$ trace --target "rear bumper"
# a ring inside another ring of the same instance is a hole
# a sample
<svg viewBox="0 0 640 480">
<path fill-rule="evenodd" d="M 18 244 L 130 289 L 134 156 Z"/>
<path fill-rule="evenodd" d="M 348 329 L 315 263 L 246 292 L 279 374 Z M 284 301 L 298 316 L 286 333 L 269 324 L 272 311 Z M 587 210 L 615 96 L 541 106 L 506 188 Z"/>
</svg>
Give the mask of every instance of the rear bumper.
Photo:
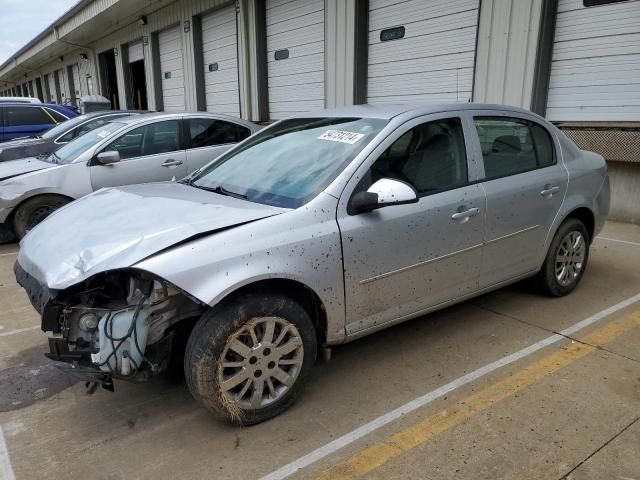
<svg viewBox="0 0 640 480">
<path fill-rule="evenodd" d="M 598 235 L 603 228 L 610 209 L 610 199 L 611 195 L 610 190 L 610 181 L 607 173 L 596 198 L 596 204 L 597 210 L 594 228 L 594 237 Z"/>
</svg>

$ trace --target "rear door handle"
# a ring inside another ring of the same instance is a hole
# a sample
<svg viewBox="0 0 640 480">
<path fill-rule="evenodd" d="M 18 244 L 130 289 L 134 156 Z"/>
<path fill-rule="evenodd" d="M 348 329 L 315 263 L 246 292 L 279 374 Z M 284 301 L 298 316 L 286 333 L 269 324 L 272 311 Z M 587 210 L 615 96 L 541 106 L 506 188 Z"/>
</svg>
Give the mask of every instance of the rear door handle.
<svg viewBox="0 0 640 480">
<path fill-rule="evenodd" d="M 471 217 L 479 214 L 480 212 L 479 208 L 474 207 L 464 211 L 458 212 L 455 213 L 450 216 L 452 220 L 465 222 Z"/>
<path fill-rule="evenodd" d="M 540 191 L 540 195 L 544 197 L 549 197 L 556 193 L 561 189 L 557 186 L 545 185 L 544 190 Z"/>
<path fill-rule="evenodd" d="M 167 167 L 178 166 L 183 164 L 183 161 L 179 160 L 169 159 L 162 163 L 163 168 L 164 167 Z"/>
</svg>

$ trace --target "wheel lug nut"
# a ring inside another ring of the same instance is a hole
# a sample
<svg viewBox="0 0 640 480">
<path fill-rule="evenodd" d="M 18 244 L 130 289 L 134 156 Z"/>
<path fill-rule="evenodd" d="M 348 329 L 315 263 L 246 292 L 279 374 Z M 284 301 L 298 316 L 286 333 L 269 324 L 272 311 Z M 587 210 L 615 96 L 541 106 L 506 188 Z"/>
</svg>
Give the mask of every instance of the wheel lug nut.
<svg viewBox="0 0 640 480">
<path fill-rule="evenodd" d="M 276 365 L 274 361 L 272 361 L 268 363 L 268 368 L 271 369 L 275 368 L 275 364 Z"/>
<path fill-rule="evenodd" d="M 257 363 L 257 358 L 254 356 L 252 356 L 251 358 L 250 356 L 249 362 L 252 366 L 253 365 Z"/>
<path fill-rule="evenodd" d="M 260 370 L 256 370 L 254 374 L 255 378 L 259 378 L 262 374 L 262 371 Z"/>
</svg>

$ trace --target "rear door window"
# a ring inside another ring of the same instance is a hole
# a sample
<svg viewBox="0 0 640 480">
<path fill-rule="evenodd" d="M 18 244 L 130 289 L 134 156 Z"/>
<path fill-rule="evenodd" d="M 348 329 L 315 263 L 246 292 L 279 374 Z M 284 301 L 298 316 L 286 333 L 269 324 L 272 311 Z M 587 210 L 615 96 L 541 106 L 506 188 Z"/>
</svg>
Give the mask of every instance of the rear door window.
<svg viewBox="0 0 640 480">
<path fill-rule="evenodd" d="M 474 122 L 481 145 L 485 171 L 485 178 L 490 179 L 508 176 L 548 166 L 555 163 L 555 158 L 553 144 L 551 137 L 547 130 L 541 125 L 525 119 L 501 117 L 475 117 Z"/>
</svg>

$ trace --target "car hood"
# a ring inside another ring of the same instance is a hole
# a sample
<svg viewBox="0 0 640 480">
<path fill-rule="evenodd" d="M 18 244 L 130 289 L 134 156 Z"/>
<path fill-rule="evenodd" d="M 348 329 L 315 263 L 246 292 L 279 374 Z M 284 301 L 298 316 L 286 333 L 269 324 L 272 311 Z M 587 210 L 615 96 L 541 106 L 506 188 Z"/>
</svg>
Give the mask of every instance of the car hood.
<svg viewBox="0 0 640 480">
<path fill-rule="evenodd" d="M 53 143 L 48 140 L 40 138 L 25 138 L 25 139 L 9 141 L 0 144 L 0 162 L 9 161 L 15 159 L 29 157 L 33 157 L 50 150 Z"/>
<path fill-rule="evenodd" d="M 0 182 L 21 175 L 40 170 L 57 166 L 54 164 L 50 163 L 33 158 L 26 158 L 18 160 L 13 160 L 0 163 Z"/>
<path fill-rule="evenodd" d="M 41 138 L 32 138 L 28 137 L 26 138 L 22 138 L 4 142 L 0 144 L 0 150 L 7 148 L 17 147 L 32 144 L 39 143 L 45 140 Z"/>
<path fill-rule="evenodd" d="M 74 202 L 56 212 L 35 228 L 22 240 L 18 260 L 23 269 L 51 289 L 64 289 L 100 272 L 128 267 L 162 250 L 192 238 L 282 213 L 288 210 L 220 195 L 178 183 L 155 183 L 101 190 Z"/>
</svg>

